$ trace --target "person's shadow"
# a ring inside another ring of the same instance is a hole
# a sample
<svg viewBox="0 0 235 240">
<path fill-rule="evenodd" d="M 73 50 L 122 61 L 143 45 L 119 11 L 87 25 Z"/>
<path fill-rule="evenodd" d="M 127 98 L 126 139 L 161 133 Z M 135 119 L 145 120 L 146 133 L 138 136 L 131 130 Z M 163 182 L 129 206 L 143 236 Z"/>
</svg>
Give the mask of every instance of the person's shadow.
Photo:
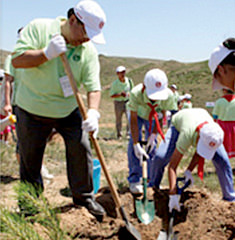
<svg viewBox="0 0 235 240">
<path fill-rule="evenodd" d="M 14 181 L 20 180 L 18 179 L 20 178 L 15 178 L 11 176 L 5 175 L 0 175 L 0 182 L 4 184 L 8 184 Z"/>
</svg>

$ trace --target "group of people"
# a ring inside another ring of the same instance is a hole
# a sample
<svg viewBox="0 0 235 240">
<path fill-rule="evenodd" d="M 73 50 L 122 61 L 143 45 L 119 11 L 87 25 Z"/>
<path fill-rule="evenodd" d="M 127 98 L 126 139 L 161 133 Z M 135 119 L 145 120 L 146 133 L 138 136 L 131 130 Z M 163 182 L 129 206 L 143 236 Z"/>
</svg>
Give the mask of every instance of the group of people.
<svg viewBox="0 0 235 240">
<path fill-rule="evenodd" d="M 25 26 L 21 31 L 15 47 L 11 56 L 11 64 L 18 74 L 17 78 L 17 89 L 15 93 L 15 107 L 14 111 L 17 117 L 17 134 L 19 147 L 20 165 L 20 181 L 31 183 L 40 194 L 44 187 L 41 172 L 43 156 L 48 137 L 54 128 L 63 138 L 65 143 L 68 180 L 74 204 L 84 206 L 96 217 L 102 217 L 105 213 L 105 209 L 95 200 L 92 175 L 93 165 L 88 132 L 93 132 L 97 137 L 100 115 L 98 110 L 101 96 L 100 69 L 98 54 L 92 42 L 104 45 L 105 41 L 102 31 L 106 21 L 105 13 L 95 1 L 89 0 L 83 0 L 67 11 L 67 18 L 61 17 L 54 19 L 35 19 Z M 124 112 L 129 122 L 126 133 L 129 138 L 127 153 L 128 157 L 130 192 L 135 193 L 143 193 L 141 182 L 142 175 L 141 164 L 144 156 L 148 162 L 149 186 L 159 188 L 165 167 L 168 163 L 169 185 L 169 192 L 170 196 L 169 209 L 180 209 L 176 188 L 176 170 L 184 154 L 191 145 L 196 147 L 196 151 L 185 173 L 186 180 L 193 182 L 192 171 L 196 165 L 200 165 L 203 171 L 203 159 L 212 160 L 218 176 L 224 200 L 235 201 L 235 195 L 232 177 L 232 171 L 227 153 L 223 145 L 224 135 L 223 131 L 205 109 L 186 107 L 179 111 L 174 101 L 178 98 L 168 86 L 168 77 L 161 69 L 151 69 L 146 73 L 142 83 L 135 86 L 131 80 L 125 76 L 126 68 L 120 65 L 116 70 L 118 78 L 111 87 L 110 96 L 114 99 L 116 120 L 117 137 L 121 139 L 121 117 Z M 213 78 L 213 86 L 227 88 L 234 91 L 235 81 L 235 39 L 229 39 L 213 51 L 209 63 Z M 83 86 L 87 92 L 87 102 L 88 106 L 87 119 L 83 120 L 72 91 L 60 57 L 61 53 L 66 55 L 78 87 Z M 159 119 L 167 110 L 172 112 L 172 120 L 166 134 L 163 133 Z M 142 126 L 145 130 L 146 149 L 141 143 L 142 136 Z M 235 112 L 234 100 L 232 102 L 229 112 Z M 157 149 L 157 137 L 159 133 L 162 139 Z M 191 97 L 187 95 L 186 101 L 188 105 Z M 172 84 L 171 88 L 177 90 Z M 117 88 L 121 92 L 116 92 Z M 233 129 L 235 134 L 233 121 Z"/>
<path fill-rule="evenodd" d="M 110 90 L 110 97 L 115 98 L 114 102 L 116 118 L 116 125 L 117 137 L 121 136 L 121 114 L 117 115 L 117 110 L 121 113 L 126 113 L 130 130 L 130 137 L 127 150 L 128 160 L 129 174 L 128 178 L 130 191 L 134 194 L 143 194 L 143 187 L 141 182 L 142 174 L 142 168 L 141 164 L 144 157 L 148 162 L 149 186 L 159 189 L 165 166 L 169 164 L 168 170 L 170 191 L 169 190 L 170 198 L 169 207 L 170 211 L 174 208 L 179 209 L 179 202 L 176 193 L 176 169 L 178 165 L 190 146 L 196 147 L 196 151 L 184 174 L 186 181 L 190 180 L 192 186 L 193 182 L 192 171 L 198 164 L 198 174 L 201 179 L 203 178 L 203 171 L 204 159 L 212 160 L 218 176 L 223 195 L 223 199 L 230 201 L 235 201 L 235 194 L 233 184 L 233 176 L 229 158 L 234 157 L 235 139 L 235 117 L 233 116 L 235 111 L 235 103 L 234 86 L 229 82 L 230 86 L 222 85 L 220 86 L 226 89 L 226 95 L 216 101 L 215 107 L 213 111 L 213 118 L 205 109 L 197 108 L 193 108 L 191 100 L 192 95 L 188 93 L 180 96 L 177 87 L 174 83 L 168 89 L 168 80 L 166 75 L 161 69 L 152 69 L 144 76 L 144 81 L 131 89 L 124 84 L 128 84 L 127 77 L 125 82 L 119 78 L 112 83 Z M 235 63 L 234 52 L 234 45 L 235 39 L 228 39 L 219 48 L 220 51 L 216 48 L 212 54 L 209 62 L 209 66 L 214 77 L 213 82 L 219 83 L 222 79 L 214 76 L 216 71 L 221 68 L 223 84 L 226 84 L 226 77 L 230 81 L 235 81 L 233 73 Z M 168 122 L 169 129 L 164 136 L 161 126 L 160 120 L 166 111 L 169 111 L 171 116 Z M 116 71 L 118 76 L 122 74 L 117 71 L 121 70 L 124 77 L 126 70 L 124 66 L 119 66 Z M 162 141 L 157 149 L 157 134 L 161 135 Z M 147 147 L 141 145 L 142 139 L 147 140 Z M 122 104 L 122 108 L 117 106 L 117 97 Z M 227 41 L 232 46 L 230 50 L 227 46 Z M 144 127 L 145 136 L 143 137 L 142 127 Z M 123 99 L 123 93 L 125 93 L 125 99 Z"/>
</svg>

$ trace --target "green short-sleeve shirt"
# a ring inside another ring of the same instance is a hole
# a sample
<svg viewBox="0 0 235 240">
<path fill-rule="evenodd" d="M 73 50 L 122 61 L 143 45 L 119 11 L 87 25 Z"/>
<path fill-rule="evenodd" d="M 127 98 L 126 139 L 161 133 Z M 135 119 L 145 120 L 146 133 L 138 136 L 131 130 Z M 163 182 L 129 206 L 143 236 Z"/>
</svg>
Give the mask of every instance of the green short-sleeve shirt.
<svg viewBox="0 0 235 240">
<path fill-rule="evenodd" d="M 133 84 L 132 80 L 126 77 L 125 78 L 125 82 L 122 82 L 118 79 L 115 80 L 112 84 L 110 90 L 110 96 L 114 95 L 115 94 L 119 94 L 123 92 L 129 93 L 131 90 L 133 86 Z M 125 97 L 121 97 L 115 98 L 115 101 L 127 101 L 129 99 L 128 95 Z"/>
<path fill-rule="evenodd" d="M 235 121 L 235 99 L 229 101 L 222 97 L 223 98 L 219 98 L 215 103 L 215 105 L 213 109 L 212 114 L 214 118 L 214 119 L 218 119 L 224 121 Z"/>
<path fill-rule="evenodd" d="M 170 110 L 176 110 L 177 112 L 178 108 L 178 103 L 179 95 L 178 91 L 174 91 L 176 92 L 173 92 L 173 108 Z"/>
<path fill-rule="evenodd" d="M 179 131 L 179 136 L 176 145 L 177 150 L 182 154 L 183 154 L 187 151 L 190 146 L 196 147 L 197 142 L 198 132 L 196 132 L 196 129 L 198 125 L 206 121 L 209 123 L 214 121 L 212 117 L 210 115 L 205 109 L 199 108 L 192 108 L 188 109 L 185 109 L 181 110 L 172 116 L 172 125 L 177 129 L 175 130 Z"/>
<path fill-rule="evenodd" d="M 137 84 L 132 90 L 130 94 L 129 102 L 127 104 L 127 108 L 132 111 L 137 112 L 138 116 L 146 120 L 148 120 L 151 109 L 148 105 L 149 102 L 152 105 L 158 104 L 159 105 L 155 107 L 156 112 L 160 112 L 162 110 L 170 110 L 172 109 L 173 99 L 173 95 L 171 90 L 169 88 L 168 95 L 168 99 L 163 101 L 164 100 L 158 100 L 153 103 L 152 104 L 150 100 L 147 96 L 146 92 L 143 88 L 143 84 Z"/>
<path fill-rule="evenodd" d="M 192 108 L 192 102 L 190 101 L 184 101 L 183 104 L 182 109 Z"/>
<path fill-rule="evenodd" d="M 212 114 L 215 119 L 221 119 L 224 115 L 226 111 L 226 109 L 228 102 L 227 100 L 223 98 L 218 98 L 220 99 L 216 100 L 215 105 L 213 109 Z"/>
<path fill-rule="evenodd" d="M 61 118 L 70 114 L 77 106 L 75 98 L 73 95 L 65 97 L 59 79 L 66 75 L 60 57 L 57 57 L 40 65 L 37 67 L 23 69 L 16 94 L 16 101 L 18 106 L 31 113 L 42 116 L 56 118 Z M 78 89 L 82 84 L 88 92 L 101 90 L 99 74 L 100 72 L 100 66 L 97 52 L 93 44 L 90 41 L 76 47 L 68 45 L 66 54 L 74 76 Z M 14 50 L 13 58 L 22 54 L 28 50 L 42 49 L 48 45 L 53 35 L 61 33 L 60 24 L 66 18 L 58 18 L 54 19 L 36 19 L 31 22 L 22 30 L 20 39 L 18 40 Z"/>
</svg>

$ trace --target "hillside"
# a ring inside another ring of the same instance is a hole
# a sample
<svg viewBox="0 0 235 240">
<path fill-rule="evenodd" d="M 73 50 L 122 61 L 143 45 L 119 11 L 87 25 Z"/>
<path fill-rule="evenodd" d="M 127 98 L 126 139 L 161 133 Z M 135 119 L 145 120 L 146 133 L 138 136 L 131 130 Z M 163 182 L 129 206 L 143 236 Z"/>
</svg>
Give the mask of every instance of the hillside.
<svg viewBox="0 0 235 240">
<path fill-rule="evenodd" d="M 116 77 L 115 71 L 116 67 L 120 65 L 124 65 L 127 69 L 127 76 L 133 79 L 134 83 L 137 84 L 143 81 L 145 73 L 149 70 L 153 68 L 159 68 L 165 71 L 168 77 L 169 85 L 174 83 L 178 86 L 180 94 L 189 93 L 193 96 L 192 101 L 195 107 L 205 107 L 205 101 L 215 101 L 219 96 L 221 92 L 213 92 L 211 88 L 211 74 L 207 65 L 207 61 L 192 63 L 181 63 L 173 60 L 169 61 L 165 61 L 161 60 L 129 57 L 128 58 L 120 57 L 108 57 L 100 54 L 101 72 L 101 81 L 103 88 L 103 100 L 109 100 L 108 91 L 109 87 L 111 83 Z M 9 52 L 0 49 L 0 68 L 3 68 L 5 59 Z"/>
<path fill-rule="evenodd" d="M 211 74 L 209 70 L 207 61 L 192 63 L 182 63 L 175 61 L 166 61 L 150 59 L 131 58 L 111 57 L 107 57 L 102 55 L 100 56 L 101 70 L 101 81 L 104 88 L 103 95 L 104 99 L 109 96 L 106 92 L 111 83 L 116 77 L 115 70 L 118 65 L 124 65 L 127 69 L 127 76 L 133 79 L 134 83 L 137 84 L 143 81 L 145 73 L 149 70 L 153 68 L 159 68 L 165 71 L 168 77 L 169 85 L 174 83 L 178 86 L 180 94 L 189 93 L 193 96 L 192 101 L 195 107 L 205 107 L 205 102 L 210 101 L 215 101 L 219 96 L 221 92 L 213 92 L 211 88 L 211 83 L 212 79 Z"/>
</svg>

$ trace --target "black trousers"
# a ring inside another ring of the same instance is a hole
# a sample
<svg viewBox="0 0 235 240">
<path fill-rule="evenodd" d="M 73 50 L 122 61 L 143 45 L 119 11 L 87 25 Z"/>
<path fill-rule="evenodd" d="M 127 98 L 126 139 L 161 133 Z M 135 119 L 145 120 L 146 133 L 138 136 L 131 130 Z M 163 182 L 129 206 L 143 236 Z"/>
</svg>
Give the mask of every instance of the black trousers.
<svg viewBox="0 0 235 240">
<path fill-rule="evenodd" d="M 46 146 L 47 138 L 54 127 L 60 135 L 64 138 L 66 153 L 67 173 L 69 185 L 72 191 L 73 199 L 81 199 L 92 197 L 94 196 L 93 187 L 93 181 L 92 177 L 93 165 L 90 144 L 87 133 L 81 129 L 82 119 L 80 112 L 77 107 L 70 115 L 63 118 L 51 118 L 43 117 L 28 113 L 28 112 L 16 106 L 17 124 L 18 124 L 17 133 L 19 140 L 19 148 L 21 160 L 20 163 L 20 176 L 21 180 L 31 183 L 36 186 L 43 188 L 43 181 L 40 173 L 44 151 Z"/>
</svg>

